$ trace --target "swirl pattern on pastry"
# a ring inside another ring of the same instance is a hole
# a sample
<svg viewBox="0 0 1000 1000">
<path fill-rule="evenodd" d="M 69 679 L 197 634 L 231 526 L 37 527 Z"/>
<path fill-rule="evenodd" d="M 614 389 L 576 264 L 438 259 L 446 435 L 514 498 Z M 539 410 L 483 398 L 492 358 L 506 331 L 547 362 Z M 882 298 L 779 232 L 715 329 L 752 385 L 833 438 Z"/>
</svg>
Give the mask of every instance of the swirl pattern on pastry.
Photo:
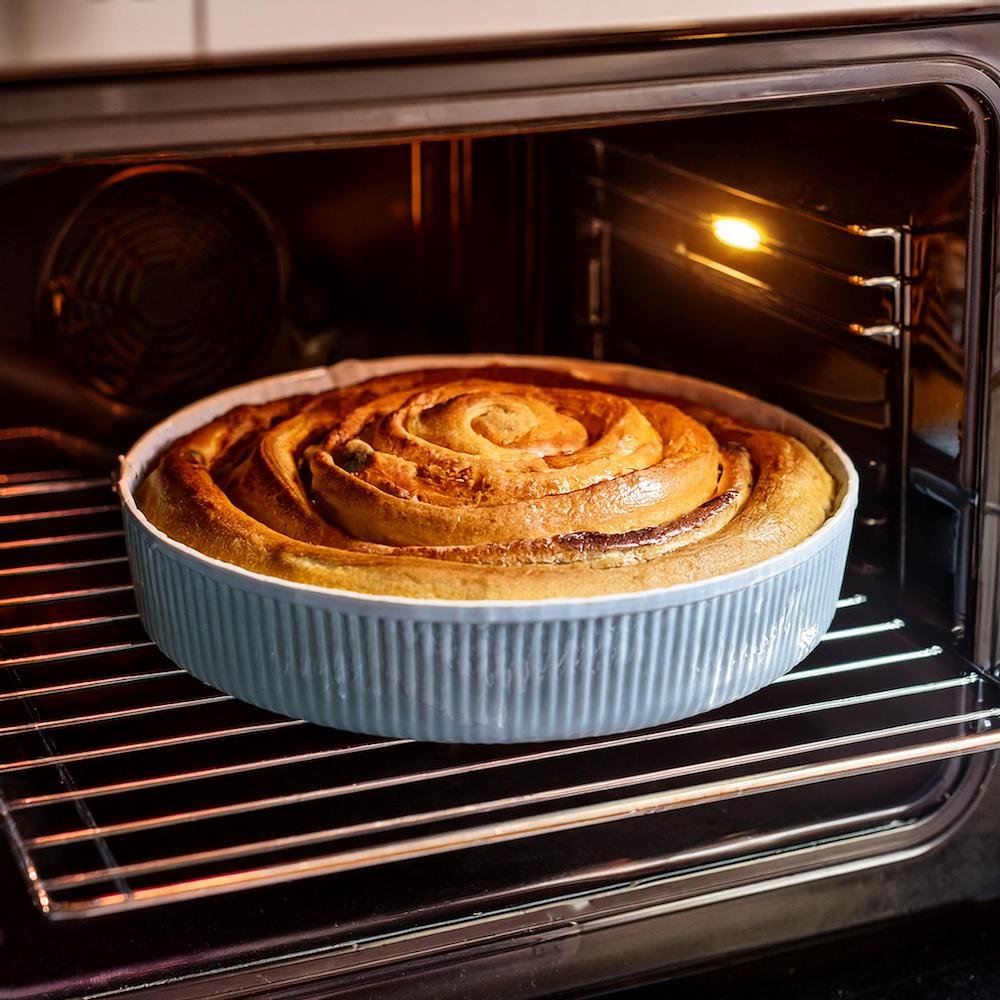
<svg viewBox="0 0 1000 1000">
<path fill-rule="evenodd" d="M 816 457 L 800 441 L 686 401 L 660 398 L 539 369 L 496 366 L 487 368 L 431 369 L 377 378 L 351 387 L 234 409 L 172 445 L 136 494 L 141 510 L 164 533 L 209 555 L 258 572 L 307 583 L 377 594 L 476 600 L 529 599 L 629 592 L 687 582 L 742 568 L 792 546 L 816 530 L 830 513 L 833 481 Z"/>
</svg>

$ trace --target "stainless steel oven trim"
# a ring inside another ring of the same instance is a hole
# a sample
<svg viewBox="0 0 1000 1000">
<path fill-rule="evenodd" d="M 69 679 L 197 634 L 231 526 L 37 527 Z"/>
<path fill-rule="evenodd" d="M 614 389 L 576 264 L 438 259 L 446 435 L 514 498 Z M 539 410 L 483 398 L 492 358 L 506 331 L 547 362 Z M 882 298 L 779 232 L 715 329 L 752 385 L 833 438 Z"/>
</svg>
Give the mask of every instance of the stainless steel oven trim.
<svg viewBox="0 0 1000 1000">
<path fill-rule="evenodd" d="M 6 161 L 82 156 L 123 157 L 146 151 L 188 156 L 223 149 L 288 149 L 466 133 L 494 134 L 656 118 L 740 108 L 747 110 L 824 97 L 937 84 L 968 89 L 996 107 L 1000 100 L 989 66 L 974 57 L 903 55 L 880 35 L 823 39 L 823 62 L 842 61 L 840 65 L 761 71 L 783 49 L 760 42 L 736 42 L 714 49 L 671 48 L 622 55 L 572 56 L 388 68 L 381 67 L 207 75 L 68 82 L 56 86 L 7 84 L 0 93 L 0 134 Z"/>
</svg>

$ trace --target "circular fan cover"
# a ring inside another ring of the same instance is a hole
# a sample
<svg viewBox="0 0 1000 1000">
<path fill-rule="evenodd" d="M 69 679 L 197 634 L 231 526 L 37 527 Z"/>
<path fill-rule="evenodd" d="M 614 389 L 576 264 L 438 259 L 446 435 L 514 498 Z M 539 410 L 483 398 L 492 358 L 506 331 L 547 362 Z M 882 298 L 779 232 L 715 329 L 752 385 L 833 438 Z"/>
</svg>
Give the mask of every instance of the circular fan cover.
<svg viewBox="0 0 1000 1000">
<path fill-rule="evenodd" d="M 105 181 L 81 204 L 52 243 L 42 275 L 40 301 L 42 324 L 53 346 L 76 375 L 107 396 L 129 404 L 156 406 L 191 398 L 253 375 L 276 340 L 283 281 L 281 259 L 273 231 L 257 206 L 238 190 L 198 169 L 176 166 L 156 166 L 124 170 Z"/>
</svg>

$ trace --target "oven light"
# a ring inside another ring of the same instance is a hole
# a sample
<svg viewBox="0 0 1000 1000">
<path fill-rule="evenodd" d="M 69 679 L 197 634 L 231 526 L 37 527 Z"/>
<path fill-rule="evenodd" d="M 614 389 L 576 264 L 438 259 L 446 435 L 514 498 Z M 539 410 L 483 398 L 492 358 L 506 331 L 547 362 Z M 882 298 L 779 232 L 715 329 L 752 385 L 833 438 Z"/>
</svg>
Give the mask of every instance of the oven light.
<svg viewBox="0 0 1000 1000">
<path fill-rule="evenodd" d="M 747 220 L 734 217 L 715 217 L 712 222 L 712 230 L 717 239 L 721 242 L 735 248 L 752 251 L 760 249 L 763 239 L 763 235 L 759 229 Z"/>
</svg>

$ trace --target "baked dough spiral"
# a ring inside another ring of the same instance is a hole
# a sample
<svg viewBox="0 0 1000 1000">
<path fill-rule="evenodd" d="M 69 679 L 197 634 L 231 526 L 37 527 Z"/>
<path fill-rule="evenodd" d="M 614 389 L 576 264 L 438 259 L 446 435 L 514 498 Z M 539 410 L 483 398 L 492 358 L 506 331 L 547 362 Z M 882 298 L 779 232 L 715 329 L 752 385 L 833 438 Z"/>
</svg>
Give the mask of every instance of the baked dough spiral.
<svg viewBox="0 0 1000 1000">
<path fill-rule="evenodd" d="M 663 398 L 539 369 L 496 366 L 483 368 L 431 369 L 386 376 L 319 394 L 238 407 L 172 444 L 136 493 L 139 507 L 151 522 L 170 536 L 208 555 L 265 574 L 310 584 L 383 595 L 481 600 L 532 599 L 634 592 L 707 578 L 761 561 L 804 540 L 825 521 L 833 501 L 833 481 L 818 459 L 799 440 L 684 400 Z"/>
</svg>

